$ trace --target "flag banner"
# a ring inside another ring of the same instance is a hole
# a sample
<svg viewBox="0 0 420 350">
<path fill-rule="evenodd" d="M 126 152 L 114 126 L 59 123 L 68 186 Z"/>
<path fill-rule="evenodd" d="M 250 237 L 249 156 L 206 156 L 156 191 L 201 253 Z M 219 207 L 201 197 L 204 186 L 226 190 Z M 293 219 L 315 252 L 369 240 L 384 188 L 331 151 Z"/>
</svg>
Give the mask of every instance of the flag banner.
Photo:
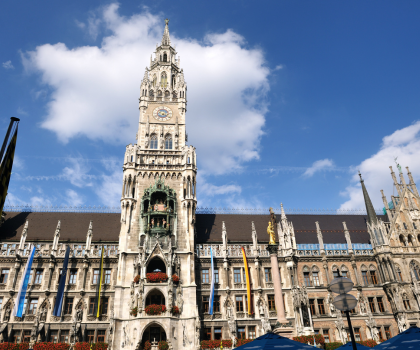
<svg viewBox="0 0 420 350">
<path fill-rule="evenodd" d="M 212 248 L 210 246 L 211 260 L 211 277 L 212 275 L 211 282 L 211 287 L 209 305 L 209 314 L 212 315 L 213 315 L 214 294 L 214 286 L 215 282 L 214 265 Z"/>
<path fill-rule="evenodd" d="M 65 284 L 66 284 L 66 280 L 68 264 L 70 251 L 70 246 L 67 246 L 65 256 L 61 273 L 60 281 L 58 289 L 54 308 L 53 313 L 54 316 L 60 317 L 62 312 L 63 301 Z"/>
<path fill-rule="evenodd" d="M 34 245 L 30 245 L 32 246 L 28 258 L 22 277 L 19 290 L 17 296 L 14 309 L 14 316 L 18 317 L 22 317 L 24 310 L 24 305 L 27 289 L 29 282 L 33 260 L 35 254 L 36 248 Z"/>
<path fill-rule="evenodd" d="M 0 217 L 3 210 L 10 180 L 11 175 L 14 156 L 16 146 L 17 136 L 18 127 L 16 126 L 15 132 L 7 149 L 7 151 L 3 160 L 0 167 Z"/>
<path fill-rule="evenodd" d="M 104 252 L 104 248 L 102 245 L 101 255 L 100 270 L 97 283 L 96 296 L 95 300 L 94 315 L 98 318 L 100 317 L 101 313 L 101 288 L 103 281 L 103 264 Z"/>
<path fill-rule="evenodd" d="M 248 265 L 245 251 L 243 247 L 241 247 L 243 256 L 245 272 L 246 274 L 247 293 L 247 294 L 248 314 L 251 315 L 252 314 L 251 303 L 251 293 L 250 282 Z"/>
</svg>

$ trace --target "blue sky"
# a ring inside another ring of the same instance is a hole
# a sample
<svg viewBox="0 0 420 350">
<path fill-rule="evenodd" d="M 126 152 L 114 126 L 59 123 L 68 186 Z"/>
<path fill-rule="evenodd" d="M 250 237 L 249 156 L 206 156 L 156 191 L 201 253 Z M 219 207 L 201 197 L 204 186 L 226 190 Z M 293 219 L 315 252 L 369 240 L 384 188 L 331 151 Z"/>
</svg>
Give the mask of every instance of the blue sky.
<svg viewBox="0 0 420 350">
<path fill-rule="evenodd" d="M 357 178 L 357 169 L 362 172 L 375 207 L 382 208 L 380 189 L 384 189 L 389 201 L 393 190 L 389 167 L 396 156 L 404 169 L 409 166 L 416 181 L 420 180 L 420 99 L 419 38 L 420 30 L 418 1 L 201 1 L 175 1 L 123 1 L 119 3 L 94 1 L 57 2 L 53 1 L 0 2 L 0 131 L 4 136 L 11 115 L 21 118 L 14 169 L 6 205 L 98 205 L 119 206 L 122 172 L 121 168 L 125 145 L 135 142 L 138 108 L 139 86 L 152 52 L 163 31 L 164 19 L 168 17 L 172 41 L 176 46 L 188 85 L 187 130 L 190 144 L 197 147 L 199 178 L 197 189 L 199 206 L 212 207 L 259 208 L 278 207 L 281 201 L 286 208 L 363 208 L 363 202 Z"/>
</svg>

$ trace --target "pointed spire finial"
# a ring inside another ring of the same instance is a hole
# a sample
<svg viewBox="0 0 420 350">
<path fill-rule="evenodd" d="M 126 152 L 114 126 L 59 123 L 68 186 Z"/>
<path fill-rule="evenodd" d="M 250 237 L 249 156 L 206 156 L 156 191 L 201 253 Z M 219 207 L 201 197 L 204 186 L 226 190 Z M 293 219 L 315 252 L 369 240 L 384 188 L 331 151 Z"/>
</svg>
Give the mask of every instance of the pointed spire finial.
<svg viewBox="0 0 420 350">
<path fill-rule="evenodd" d="M 284 219 L 286 219 L 285 211 L 284 210 L 282 202 L 281 204 L 281 217 L 282 221 Z"/>
<path fill-rule="evenodd" d="M 372 203 L 369 196 L 360 172 L 359 170 L 359 175 L 362 188 L 363 195 L 365 203 L 367 213 L 368 217 L 368 222 L 371 223 L 376 223 L 378 220 Z"/>
<path fill-rule="evenodd" d="M 163 35 L 161 44 L 164 45 L 171 45 L 170 40 L 169 31 L 168 27 L 169 19 L 165 19 L 165 27 Z"/>
</svg>

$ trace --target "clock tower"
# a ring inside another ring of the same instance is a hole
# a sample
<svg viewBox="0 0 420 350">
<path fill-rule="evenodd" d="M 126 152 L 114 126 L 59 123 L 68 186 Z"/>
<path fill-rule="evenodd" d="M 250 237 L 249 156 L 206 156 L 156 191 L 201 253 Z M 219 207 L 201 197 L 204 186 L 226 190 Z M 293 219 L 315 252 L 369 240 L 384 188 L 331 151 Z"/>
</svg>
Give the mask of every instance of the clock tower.
<svg viewBox="0 0 420 350">
<path fill-rule="evenodd" d="M 119 239 L 120 251 L 114 307 L 115 331 L 115 346 L 133 350 L 143 348 L 146 341 L 169 341 L 174 350 L 182 348 L 195 349 L 199 347 L 199 327 L 196 294 L 194 250 L 194 231 L 196 202 L 196 155 L 194 147 L 187 145 L 186 124 L 187 87 L 176 50 L 171 44 L 167 19 L 162 40 L 151 57 L 140 87 L 138 132 L 136 136 L 137 144 L 127 146 L 124 158 L 123 171 L 124 176 L 121 201 L 121 229 Z"/>
</svg>

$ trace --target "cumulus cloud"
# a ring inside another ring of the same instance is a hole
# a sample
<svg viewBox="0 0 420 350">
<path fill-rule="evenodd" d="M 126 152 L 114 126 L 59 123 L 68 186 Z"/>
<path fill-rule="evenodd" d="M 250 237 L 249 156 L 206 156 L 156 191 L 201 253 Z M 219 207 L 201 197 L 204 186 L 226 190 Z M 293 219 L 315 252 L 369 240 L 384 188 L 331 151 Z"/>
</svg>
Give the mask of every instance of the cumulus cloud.
<svg viewBox="0 0 420 350">
<path fill-rule="evenodd" d="M 66 190 L 66 200 L 67 204 L 73 207 L 77 207 L 83 204 L 84 201 L 83 200 L 81 196 L 75 191 L 71 189 L 67 189 L 69 190 Z"/>
<path fill-rule="evenodd" d="M 391 135 L 385 136 L 378 152 L 362 162 L 358 166 L 353 169 L 354 173 L 350 185 L 341 194 L 345 197 L 350 198 L 341 205 L 340 209 L 345 209 L 364 208 L 365 206 L 357 172 L 357 170 L 360 170 L 371 199 L 375 208 L 382 208 L 383 204 L 380 190 L 383 189 L 388 201 L 390 201 L 390 195 L 397 194 L 393 187 L 393 181 L 390 175 L 390 171 L 389 166 L 393 166 L 394 170 L 397 174 L 397 178 L 399 179 L 398 171 L 395 165 L 394 159 L 398 156 L 398 163 L 402 166 L 404 174 L 408 165 L 416 182 L 420 179 L 420 164 L 418 160 L 420 159 L 420 120 L 411 125 L 394 132 Z M 405 174 L 405 179 L 408 183 L 408 178 Z"/>
<path fill-rule="evenodd" d="M 102 204 L 113 207 L 118 206 L 121 198 L 123 179 L 123 175 L 121 167 L 120 162 L 116 160 L 104 160 L 102 163 L 105 167 L 108 173 L 101 176 L 101 181 L 99 185 L 95 187 L 95 192 Z"/>
<path fill-rule="evenodd" d="M 318 160 L 313 163 L 311 167 L 307 168 L 303 175 L 305 177 L 312 177 L 315 173 L 327 170 L 331 170 L 334 169 L 334 162 L 330 159 L 325 159 L 321 160 Z"/>
<path fill-rule="evenodd" d="M 138 106 L 139 88 L 145 67 L 149 64 L 150 56 L 163 33 L 163 19 L 146 11 L 125 18 L 119 14 L 117 4 L 110 4 L 91 16 L 86 25 L 78 25 L 91 32 L 91 36 L 99 35 L 100 27 L 110 34 L 102 38 L 101 45 L 69 48 L 63 43 L 40 45 L 33 51 L 22 54 L 22 61 L 26 69 L 40 73 L 42 83 L 52 90 L 47 107 L 47 113 L 41 125 L 55 133 L 62 142 L 68 142 L 74 138 L 82 136 L 95 140 L 100 139 L 110 143 L 126 144 L 134 139 L 138 121 Z M 177 48 L 188 85 L 188 96 L 187 129 L 189 140 L 197 149 L 201 169 L 213 174 L 223 174 L 239 168 L 245 162 L 259 157 L 259 145 L 265 120 L 264 115 L 266 109 L 265 94 L 269 88 L 268 79 L 269 70 L 265 65 L 265 60 L 261 50 L 246 47 L 244 38 L 231 30 L 218 34 L 211 33 L 200 39 L 178 38 L 172 27 L 171 43 Z"/>
<path fill-rule="evenodd" d="M 14 69 L 14 65 L 13 67 L 11 60 L 7 61 L 2 63 L 3 68 L 8 69 Z"/>
</svg>

